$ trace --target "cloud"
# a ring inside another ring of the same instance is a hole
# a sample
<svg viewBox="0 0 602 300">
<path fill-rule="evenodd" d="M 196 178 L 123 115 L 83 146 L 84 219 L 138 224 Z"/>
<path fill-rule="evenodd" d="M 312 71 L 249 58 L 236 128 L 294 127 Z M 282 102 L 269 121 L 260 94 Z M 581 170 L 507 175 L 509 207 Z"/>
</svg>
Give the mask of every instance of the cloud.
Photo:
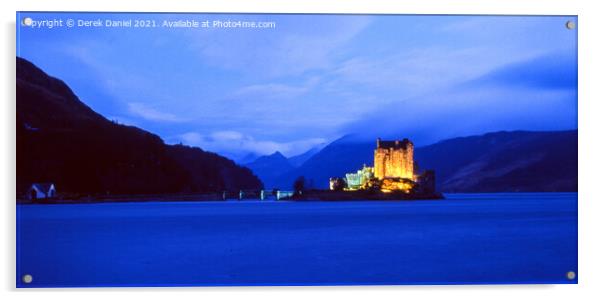
<svg viewBox="0 0 602 300">
<path fill-rule="evenodd" d="M 165 76 L 146 71 L 146 65 L 135 69 L 123 63 L 113 63 L 125 59 L 132 61 L 127 53 L 120 52 L 118 47 L 123 47 L 122 43 L 113 48 L 106 43 L 102 43 L 101 39 L 97 40 L 86 39 L 76 43 L 62 44 L 57 49 L 78 61 L 85 70 L 85 76 L 93 79 L 97 89 L 101 90 L 102 98 L 94 94 L 86 99 L 87 103 L 97 102 L 96 106 L 105 106 L 114 115 L 121 115 L 125 111 L 130 113 L 129 119 L 119 118 L 124 123 L 140 126 L 146 125 L 142 120 L 165 122 L 183 122 L 188 120 L 175 114 L 163 111 L 157 107 L 163 107 L 168 103 L 183 113 L 187 113 L 175 101 L 182 98 L 176 93 L 178 89 L 166 88 L 174 83 L 165 84 Z M 132 99 L 144 99 L 132 103 Z M 85 87 L 82 92 L 87 93 Z M 133 117 L 143 118 L 137 120 Z"/>
<path fill-rule="evenodd" d="M 295 86 L 283 84 L 271 83 L 266 84 L 261 84 L 246 86 L 241 88 L 235 92 L 232 96 L 235 97 L 261 97 L 265 99 L 277 99 L 279 100 L 296 98 L 308 92 L 309 88 L 308 86 Z"/>
<path fill-rule="evenodd" d="M 492 85 L 504 86 L 508 88 L 519 88 L 521 87 L 539 89 L 575 89 L 577 85 L 577 59 L 576 55 L 570 55 L 566 53 L 550 53 L 530 60 L 508 65 L 493 71 L 473 81 L 469 81 L 466 85 L 483 85 L 494 86 Z"/>
<path fill-rule="evenodd" d="M 162 112 L 146 105 L 147 104 L 135 102 L 133 103 L 128 103 L 128 108 L 129 112 L 136 116 L 141 117 L 147 120 L 153 121 L 168 122 L 181 122 L 185 121 L 185 120 L 173 114 L 165 112 Z"/>
<path fill-rule="evenodd" d="M 290 84 L 270 82 L 244 86 L 215 102 L 213 108 L 214 114 L 210 116 L 204 116 L 200 120 L 207 131 L 206 126 L 219 126 L 240 131 L 257 136 L 261 136 L 268 139 L 277 136 L 282 140 L 287 140 L 291 135 L 300 138 L 305 138 L 318 135 L 329 139 L 333 134 L 337 127 L 347 122 L 352 117 L 363 111 L 361 107 L 353 105 L 341 106 L 341 101 L 329 95 L 323 95 L 321 89 L 321 78 L 317 76 L 309 76 Z M 367 97 L 355 97 L 350 101 L 358 101 Z"/>
<path fill-rule="evenodd" d="M 238 159 L 247 154 L 252 153 L 260 155 L 267 155 L 278 151 L 287 156 L 297 155 L 326 142 L 324 138 L 315 138 L 303 139 L 285 142 L 281 142 L 266 140 L 259 140 L 251 136 L 237 131 L 227 130 L 225 131 L 217 131 L 206 134 L 202 134 L 198 132 L 188 132 L 178 135 L 175 139 L 186 144 L 199 147 L 205 150 L 219 153 L 230 157 L 234 159 Z"/>
<path fill-rule="evenodd" d="M 215 31 L 202 35 L 200 41 L 196 45 L 200 51 L 201 57 L 204 62 L 224 69 L 234 70 L 244 73 L 250 73 L 255 77 L 260 76 L 269 78 L 294 75 L 299 75 L 312 70 L 324 70 L 332 67 L 340 49 L 353 39 L 357 35 L 370 25 L 372 17 L 364 16 L 307 16 L 299 15 L 294 17 L 269 15 L 262 17 L 277 20 L 277 28 L 265 31 Z M 250 18 L 258 18 L 258 15 Z"/>
<path fill-rule="evenodd" d="M 503 130 L 560 130 L 577 128 L 577 92 L 576 77 L 569 75 L 576 66 L 572 60 L 559 58 L 557 54 L 546 55 L 501 67 L 478 78 L 455 86 L 426 93 L 384 106 L 372 113 L 368 114 L 359 121 L 350 124 L 344 129 L 350 133 L 360 133 L 359 138 L 371 139 L 376 135 L 386 138 L 410 137 L 419 145 L 423 145 L 447 138 Z M 372 128 L 367 134 L 365 128 Z"/>
<path fill-rule="evenodd" d="M 110 63 L 115 59 L 110 56 L 115 55 L 115 49 L 113 49 L 107 44 L 97 40 L 89 39 L 91 40 L 83 40 L 76 42 L 62 44 L 57 48 L 69 56 L 79 61 L 82 65 L 87 67 L 94 72 L 96 79 L 100 85 L 113 95 L 117 96 L 130 92 L 132 87 L 135 87 L 137 91 L 146 91 L 146 95 L 150 95 L 158 93 L 152 82 L 148 77 L 124 68 L 123 65 Z M 86 74 L 89 76 L 93 74 Z"/>
<path fill-rule="evenodd" d="M 292 152 L 306 147 L 318 138 L 330 140 L 347 133 L 357 133 L 417 136 L 418 140 L 429 141 L 454 134 L 501 129 L 550 129 L 573 125 L 575 118 L 575 98 L 576 65 L 571 56 L 540 58 L 544 52 L 555 50 L 576 54 L 576 31 L 565 30 L 564 24 L 568 17 L 418 16 L 302 15 L 204 15 L 203 17 L 277 22 L 276 28 L 263 30 L 228 30 L 94 31 L 59 31 L 49 34 L 32 31 L 22 34 L 22 54 L 48 65 L 49 72 L 67 81 L 82 99 L 97 111 L 125 123 L 136 124 L 160 135 L 169 141 L 182 141 L 214 151 L 237 154 L 251 151 L 264 154 L 275 151 Z M 148 15 L 155 18 L 181 19 L 182 15 Z M 34 50 L 41 47 L 54 51 L 52 55 Z M 559 64 L 567 67 L 556 73 Z M 136 51 L 142 47 L 149 51 Z"/>
<path fill-rule="evenodd" d="M 361 56 L 355 57 L 345 61 L 332 72 L 334 85 L 345 87 L 351 85 L 358 85 L 373 89 L 395 91 L 404 96 L 415 95 L 436 89 L 445 88 L 482 75 L 504 65 L 541 55 L 538 51 L 525 51 L 516 55 L 503 55 L 503 49 L 477 47 L 453 49 L 439 46 L 435 47 L 415 49 L 408 50 L 402 53 L 396 53 L 377 57 Z"/>
</svg>

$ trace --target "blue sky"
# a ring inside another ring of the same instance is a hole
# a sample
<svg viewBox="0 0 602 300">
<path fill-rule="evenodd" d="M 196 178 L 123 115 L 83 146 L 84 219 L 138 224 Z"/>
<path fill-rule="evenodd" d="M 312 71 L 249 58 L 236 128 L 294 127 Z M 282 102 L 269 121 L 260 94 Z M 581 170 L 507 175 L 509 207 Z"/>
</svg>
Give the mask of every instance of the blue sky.
<svg viewBox="0 0 602 300">
<path fill-rule="evenodd" d="M 237 159 L 249 154 L 269 154 L 279 150 L 289 157 L 351 133 L 366 139 L 408 137 L 420 146 L 446 138 L 502 130 L 560 130 L 577 128 L 577 30 L 567 30 L 565 24 L 568 20 L 577 21 L 576 17 L 554 16 L 422 16 L 316 15 L 122 14 L 22 13 L 17 18 L 30 17 L 35 20 L 58 18 L 90 20 L 101 19 L 154 19 L 159 27 L 149 29 L 131 28 L 36 28 L 17 26 L 17 55 L 30 60 L 48 73 L 65 81 L 86 104 L 109 119 L 136 126 L 158 134 L 168 143 L 182 143 L 199 147 Z M 237 28 L 162 28 L 162 21 L 193 20 L 231 20 L 275 22 L 276 27 L 263 29 Z"/>
</svg>

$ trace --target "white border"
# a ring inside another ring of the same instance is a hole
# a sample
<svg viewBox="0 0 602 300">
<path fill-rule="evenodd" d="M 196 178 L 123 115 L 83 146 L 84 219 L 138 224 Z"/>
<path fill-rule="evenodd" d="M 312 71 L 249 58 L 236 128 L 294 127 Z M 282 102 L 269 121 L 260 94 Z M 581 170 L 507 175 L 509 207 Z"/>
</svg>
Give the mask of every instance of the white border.
<svg viewBox="0 0 602 300">
<path fill-rule="evenodd" d="M 2 226 L 0 247 L 2 263 L 0 275 L 1 293 L 12 298 L 33 299 L 39 297 L 50 299 L 103 299 L 107 297 L 144 297 L 151 300 L 172 297 L 196 299 L 207 297 L 225 299 L 237 297 L 248 299 L 311 299 L 318 297 L 345 299 L 398 299 L 402 297 L 409 299 L 423 298 L 430 299 L 456 298 L 469 299 L 514 299 L 535 298 L 558 299 L 586 299 L 602 293 L 600 280 L 602 251 L 600 239 L 601 217 L 601 185 L 598 180 L 602 166 L 598 155 L 602 153 L 600 138 L 602 129 L 600 104 L 602 83 L 601 66 L 602 51 L 600 43 L 602 13 L 594 1 L 568 0 L 564 1 L 510 0 L 499 1 L 451 0 L 425 0 L 394 4 L 385 0 L 314 1 L 310 0 L 288 3 L 284 1 L 255 1 L 236 0 L 204 1 L 111 0 L 74 2 L 66 0 L 35 1 L 23 0 L 18 2 L 1 0 L 2 66 L 2 79 L 0 89 L 3 93 L 1 131 L 2 142 L 0 161 L 3 171 L 0 175 L 0 190 L 2 194 Z M 16 10 L 25 11 L 89 11 L 252 12 L 343 13 L 462 14 L 554 14 L 579 16 L 579 228 L 579 285 L 560 285 L 456 286 L 377 286 L 355 287 L 258 287 L 224 288 L 114 288 L 15 290 L 15 269 L 14 257 L 15 173 L 15 15 Z M 130 295 L 134 291 L 145 295 Z"/>
</svg>

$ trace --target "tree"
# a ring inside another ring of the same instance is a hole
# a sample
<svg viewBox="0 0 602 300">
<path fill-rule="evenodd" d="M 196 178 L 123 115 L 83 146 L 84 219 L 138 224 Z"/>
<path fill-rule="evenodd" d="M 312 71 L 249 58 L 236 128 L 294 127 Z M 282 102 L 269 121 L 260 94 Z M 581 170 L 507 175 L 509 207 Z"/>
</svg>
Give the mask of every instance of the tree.
<svg viewBox="0 0 602 300">
<path fill-rule="evenodd" d="M 333 179 L 332 180 L 332 190 L 337 191 L 342 191 L 347 187 L 347 183 L 346 182 L 343 178 L 338 177 Z"/>
<path fill-rule="evenodd" d="M 305 180 L 304 176 L 300 176 L 295 180 L 293 185 L 294 189 L 294 193 L 297 195 L 300 195 L 305 188 Z"/>
</svg>

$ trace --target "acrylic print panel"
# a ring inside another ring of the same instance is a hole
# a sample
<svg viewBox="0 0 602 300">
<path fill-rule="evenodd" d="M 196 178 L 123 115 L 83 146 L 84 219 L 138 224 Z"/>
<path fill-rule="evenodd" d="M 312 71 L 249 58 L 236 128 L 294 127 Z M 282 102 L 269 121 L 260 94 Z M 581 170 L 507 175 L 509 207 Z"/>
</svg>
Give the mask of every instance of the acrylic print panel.
<svg viewBox="0 0 602 300">
<path fill-rule="evenodd" d="M 16 100 L 17 170 L 17 287 L 24 287 L 448 284 L 577 283 L 577 16 L 372 15 L 19 12 L 17 16 Z"/>
</svg>

